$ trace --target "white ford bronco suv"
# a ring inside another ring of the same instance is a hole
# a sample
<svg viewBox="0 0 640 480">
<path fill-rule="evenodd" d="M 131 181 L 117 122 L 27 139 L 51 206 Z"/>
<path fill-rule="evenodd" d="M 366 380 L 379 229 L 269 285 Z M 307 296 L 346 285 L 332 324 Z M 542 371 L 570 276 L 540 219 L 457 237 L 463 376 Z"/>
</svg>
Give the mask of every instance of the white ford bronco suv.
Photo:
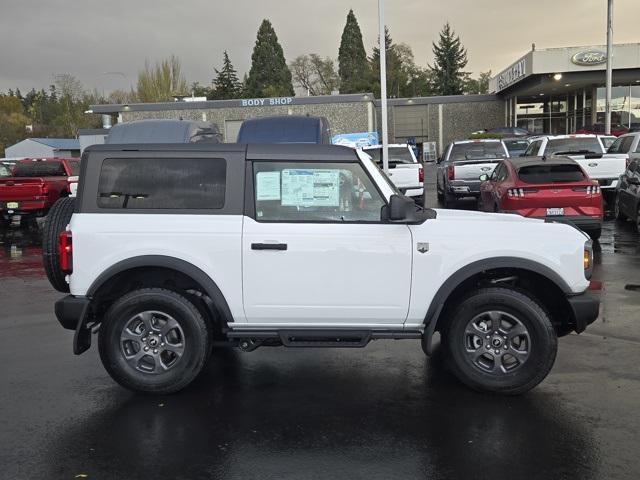
<svg viewBox="0 0 640 480">
<path fill-rule="evenodd" d="M 74 351 L 77 355 L 90 348 L 92 333 L 97 331 L 100 357 L 107 371 L 119 384 L 138 392 L 169 393 L 183 389 L 201 372 L 213 349 L 227 344 L 248 352 L 261 346 L 312 347 L 361 347 L 376 339 L 417 339 L 430 355 L 434 331 L 440 334 L 443 355 L 458 378 L 473 389 L 509 394 L 526 392 L 545 378 L 555 361 L 558 336 L 581 331 L 598 317 L 599 302 L 587 292 L 592 268 L 592 245 L 587 236 L 571 226 L 523 218 L 515 215 L 423 209 L 401 194 L 368 156 L 349 148 L 332 145 L 149 144 L 92 146 L 83 153 L 78 196 L 59 201 L 45 224 L 44 263 L 50 280 L 56 289 L 71 293 L 55 303 L 55 314 L 64 328 L 75 330 Z"/>
</svg>

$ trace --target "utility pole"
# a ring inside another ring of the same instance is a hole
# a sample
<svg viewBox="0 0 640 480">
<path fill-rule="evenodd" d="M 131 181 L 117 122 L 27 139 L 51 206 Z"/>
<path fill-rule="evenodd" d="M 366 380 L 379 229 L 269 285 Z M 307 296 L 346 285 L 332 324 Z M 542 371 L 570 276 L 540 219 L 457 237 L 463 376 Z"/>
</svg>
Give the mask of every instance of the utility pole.
<svg viewBox="0 0 640 480">
<path fill-rule="evenodd" d="M 385 173 L 389 173 L 388 156 L 388 136 L 387 113 L 387 95 L 386 72 L 386 46 L 384 26 L 384 0 L 378 0 L 379 20 L 379 39 L 380 61 L 380 75 L 381 97 L 382 143 L 383 147 L 382 151 L 383 169 Z"/>
<path fill-rule="evenodd" d="M 607 15 L 607 48 L 606 55 L 607 53 L 606 72 L 606 90 L 605 113 L 605 133 L 610 136 L 611 130 L 611 107 L 612 85 L 612 47 L 613 25 L 613 0 L 608 0 Z"/>
</svg>

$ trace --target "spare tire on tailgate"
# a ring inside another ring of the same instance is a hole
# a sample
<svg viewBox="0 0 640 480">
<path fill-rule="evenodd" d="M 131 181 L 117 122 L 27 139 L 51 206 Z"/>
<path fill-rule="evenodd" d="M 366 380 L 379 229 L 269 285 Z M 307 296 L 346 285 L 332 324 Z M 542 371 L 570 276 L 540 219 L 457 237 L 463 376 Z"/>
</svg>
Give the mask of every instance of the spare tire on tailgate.
<svg viewBox="0 0 640 480">
<path fill-rule="evenodd" d="M 43 265 L 49 281 L 54 288 L 61 292 L 69 292 L 69 286 L 65 279 L 66 275 L 61 271 L 60 267 L 58 246 L 59 244 L 59 233 L 65 230 L 71 219 L 75 205 L 75 198 L 71 197 L 62 197 L 56 201 L 48 213 L 44 224 L 43 233 Z"/>
</svg>

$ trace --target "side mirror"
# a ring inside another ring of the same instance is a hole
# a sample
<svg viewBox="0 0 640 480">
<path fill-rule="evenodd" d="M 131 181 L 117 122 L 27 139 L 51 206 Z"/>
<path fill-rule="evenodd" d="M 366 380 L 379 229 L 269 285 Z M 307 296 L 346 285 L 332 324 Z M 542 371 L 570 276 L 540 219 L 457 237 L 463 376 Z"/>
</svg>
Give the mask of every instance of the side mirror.
<svg viewBox="0 0 640 480">
<path fill-rule="evenodd" d="M 627 177 L 627 183 L 635 185 L 640 185 L 640 179 L 634 176 L 629 176 L 631 177 Z"/>
<path fill-rule="evenodd" d="M 479 178 L 480 181 L 483 182 L 487 181 L 489 180 L 489 176 L 486 174 L 482 174 Z"/>
<path fill-rule="evenodd" d="M 402 195 L 395 194 L 390 197 L 390 201 L 388 209 L 388 220 L 392 222 L 402 222 L 411 219 L 412 214 L 414 213 L 416 209 L 414 201 L 410 198 Z"/>
</svg>

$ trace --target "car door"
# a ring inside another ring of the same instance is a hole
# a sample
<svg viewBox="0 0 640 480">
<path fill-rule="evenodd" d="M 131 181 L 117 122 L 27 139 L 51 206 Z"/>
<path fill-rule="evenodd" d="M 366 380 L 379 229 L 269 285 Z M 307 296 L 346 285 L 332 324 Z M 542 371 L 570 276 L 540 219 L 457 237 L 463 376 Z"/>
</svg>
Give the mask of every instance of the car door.
<svg viewBox="0 0 640 480">
<path fill-rule="evenodd" d="M 412 237 L 407 225 L 382 222 L 380 212 L 386 201 L 360 163 L 354 162 L 300 161 L 253 161 L 251 178 L 254 184 L 248 189 L 253 204 L 248 206 L 243 227 L 243 301 L 246 318 L 250 324 L 277 326 L 299 325 L 316 326 L 401 325 L 406 319 L 409 304 L 412 258 Z"/>
</svg>

